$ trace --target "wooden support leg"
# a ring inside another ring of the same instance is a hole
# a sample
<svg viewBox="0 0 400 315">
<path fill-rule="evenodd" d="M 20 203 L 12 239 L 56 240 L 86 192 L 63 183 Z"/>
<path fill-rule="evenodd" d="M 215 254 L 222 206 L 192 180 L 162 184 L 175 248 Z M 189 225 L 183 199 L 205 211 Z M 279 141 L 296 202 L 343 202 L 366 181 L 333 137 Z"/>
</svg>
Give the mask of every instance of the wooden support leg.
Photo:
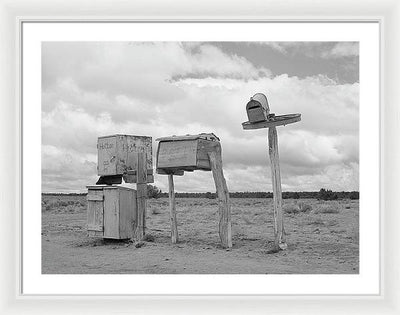
<svg viewBox="0 0 400 315">
<path fill-rule="evenodd" d="M 146 212 L 147 186 L 147 172 L 146 153 L 138 153 L 137 174 L 137 215 L 136 222 L 135 237 L 136 241 L 141 241 L 145 234 L 145 230 L 146 222 L 145 224 Z"/>
<path fill-rule="evenodd" d="M 287 248 L 283 221 L 282 200 L 282 193 L 280 171 L 279 160 L 278 145 L 277 132 L 276 127 L 270 127 L 268 133 L 269 153 L 271 164 L 273 195 L 274 219 L 274 229 L 275 241 L 274 246 L 276 250 L 283 249 Z"/>
<path fill-rule="evenodd" d="M 178 242 L 178 234 L 177 225 L 176 214 L 175 197 L 174 186 L 173 175 L 169 173 L 168 177 L 169 189 L 169 207 L 170 213 L 171 233 L 171 240 L 174 244 Z"/>
<path fill-rule="evenodd" d="M 219 234 L 222 245 L 225 248 L 232 248 L 231 229 L 231 215 L 230 208 L 229 193 L 223 173 L 222 165 L 221 148 L 219 144 L 214 151 L 208 153 L 209 157 L 214 180 L 219 200 Z"/>
</svg>

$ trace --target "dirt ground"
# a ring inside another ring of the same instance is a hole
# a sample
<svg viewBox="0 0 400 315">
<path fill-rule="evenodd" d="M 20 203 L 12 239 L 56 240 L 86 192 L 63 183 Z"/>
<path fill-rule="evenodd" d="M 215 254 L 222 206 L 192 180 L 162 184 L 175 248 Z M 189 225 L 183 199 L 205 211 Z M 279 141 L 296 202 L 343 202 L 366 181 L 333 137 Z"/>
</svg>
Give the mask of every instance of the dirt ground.
<svg viewBox="0 0 400 315">
<path fill-rule="evenodd" d="M 276 253 L 269 253 L 273 240 L 273 228 L 272 199 L 244 199 L 232 198 L 232 224 L 233 248 L 229 250 L 224 249 L 219 245 L 218 226 L 218 201 L 214 199 L 204 199 L 188 198 L 177 199 L 177 213 L 179 237 L 179 243 L 171 245 L 169 220 L 168 199 L 149 199 L 147 210 L 147 233 L 151 236 L 140 248 L 130 241 L 117 241 L 89 238 L 86 229 L 86 196 L 70 196 L 66 195 L 54 196 L 42 195 L 42 274 L 49 274 L 355 274 L 359 272 L 359 204 L 357 200 L 323 201 L 311 200 L 284 200 L 284 216 L 288 247 L 287 250 Z"/>
</svg>

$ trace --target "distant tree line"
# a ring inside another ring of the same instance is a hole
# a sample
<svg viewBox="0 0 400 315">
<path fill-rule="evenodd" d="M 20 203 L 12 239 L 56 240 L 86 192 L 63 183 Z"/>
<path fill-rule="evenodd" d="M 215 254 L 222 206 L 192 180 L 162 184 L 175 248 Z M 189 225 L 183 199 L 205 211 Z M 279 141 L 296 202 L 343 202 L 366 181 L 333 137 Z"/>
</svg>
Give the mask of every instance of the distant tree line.
<svg viewBox="0 0 400 315">
<path fill-rule="evenodd" d="M 282 192 L 282 199 L 310 199 L 327 200 L 348 199 L 359 200 L 359 192 L 355 191 L 345 192 L 347 191 L 335 192 L 323 188 L 319 191 L 309 192 Z M 273 192 L 230 192 L 230 198 L 273 198 Z M 214 199 L 217 197 L 216 193 L 207 192 L 205 193 L 184 193 L 176 192 L 175 195 L 176 198 L 203 198 Z M 168 197 L 168 193 L 160 192 L 159 197 Z"/>
<path fill-rule="evenodd" d="M 359 191 L 352 191 L 348 192 L 344 191 L 339 192 L 335 192 L 328 189 L 322 188 L 318 191 L 310 192 L 282 192 L 282 199 L 307 199 L 330 200 L 346 199 L 359 200 Z M 230 192 L 230 198 L 273 198 L 273 192 Z M 188 193 L 176 192 L 175 195 L 176 198 L 203 198 L 214 199 L 217 197 L 216 193 L 209 192 L 201 193 Z M 168 197 L 168 193 L 162 192 L 159 188 L 154 185 L 147 185 L 148 197 L 151 198 L 163 198 Z M 60 195 L 79 196 L 83 196 L 87 193 L 43 193 L 43 195 L 54 196 Z"/>
</svg>

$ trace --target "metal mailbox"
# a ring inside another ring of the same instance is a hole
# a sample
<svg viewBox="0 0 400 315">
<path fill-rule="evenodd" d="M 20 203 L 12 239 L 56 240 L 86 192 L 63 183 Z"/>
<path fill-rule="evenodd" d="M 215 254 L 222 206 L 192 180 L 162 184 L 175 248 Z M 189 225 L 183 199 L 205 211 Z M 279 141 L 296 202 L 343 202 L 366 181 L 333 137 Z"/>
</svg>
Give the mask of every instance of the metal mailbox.
<svg viewBox="0 0 400 315">
<path fill-rule="evenodd" d="M 253 123 L 268 120 L 268 116 L 270 112 L 268 101 L 265 95 L 261 93 L 258 93 L 253 96 L 247 104 L 246 107 L 247 115 L 250 123 Z"/>
</svg>

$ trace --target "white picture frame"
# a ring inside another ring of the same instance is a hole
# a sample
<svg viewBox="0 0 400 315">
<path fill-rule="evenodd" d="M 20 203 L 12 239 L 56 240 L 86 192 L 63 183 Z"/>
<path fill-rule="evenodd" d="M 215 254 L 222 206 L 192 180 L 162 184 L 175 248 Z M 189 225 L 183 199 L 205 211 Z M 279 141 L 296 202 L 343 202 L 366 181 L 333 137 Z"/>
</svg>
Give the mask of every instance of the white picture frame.
<svg viewBox="0 0 400 315">
<path fill-rule="evenodd" d="M 104 2 L 103 9 L 94 10 L 95 16 L 83 17 L 79 8 L 90 2 L 85 1 L 59 6 L 55 9 L 39 1 L 40 12 L 36 11 L 35 4 L 27 1 L 16 4 L 1 3 L 1 11 L 4 17 L 0 23 L 6 38 L 1 47 L 2 64 L 8 77 L 17 79 L 2 82 L 2 114 L 2 148 L 9 148 L 2 158 L 2 172 L 5 176 L 2 185 L 5 197 L 2 206 L 7 210 L 2 213 L 2 235 L 4 240 L 13 240 L 2 244 L 5 259 L 1 262 L 5 280 L 1 286 L 2 312 L 7 313 L 16 312 L 47 313 L 68 313 L 72 311 L 104 313 L 135 310 L 166 314 L 179 312 L 202 313 L 206 312 L 233 313 L 268 312 L 318 314 L 322 309 L 327 313 L 347 313 L 374 314 L 386 312 L 390 314 L 399 312 L 398 296 L 399 282 L 397 271 L 399 259 L 396 242 L 400 237 L 395 225 L 399 217 L 396 211 L 396 191 L 399 169 L 396 159 L 400 150 L 393 135 L 398 134 L 398 111 L 395 106 L 399 98 L 399 93 L 397 88 L 399 64 L 396 58 L 399 47 L 397 39 L 398 31 L 399 5 L 394 1 L 389 1 L 385 4 L 363 5 L 361 1 L 339 2 L 315 5 L 312 1 L 301 1 L 295 5 L 281 6 L 271 4 L 270 9 L 263 9 L 263 1 L 255 1 L 253 6 L 230 2 L 229 6 L 232 13 L 228 15 L 223 14 L 224 5 L 212 6 L 211 2 L 206 2 L 196 5 L 198 14 L 194 15 L 188 4 L 179 3 L 169 6 L 159 3 L 160 7 L 170 7 L 164 15 L 155 15 L 150 7 L 131 4 L 112 7 L 111 3 Z M 302 296 L 159 296 L 136 297 L 110 296 L 64 296 L 60 297 L 38 296 L 22 296 L 19 291 L 20 284 L 19 253 L 21 190 L 20 147 L 21 125 L 19 113 L 19 93 L 18 62 L 19 58 L 18 51 L 19 26 L 22 20 L 44 20 L 43 15 L 50 15 L 51 19 L 58 20 L 57 15 L 69 16 L 62 19 L 110 20 L 125 18 L 128 11 L 133 13 L 128 19 L 161 20 L 258 20 L 301 21 L 320 20 L 350 20 L 355 21 L 368 20 L 379 21 L 382 27 L 381 38 L 383 43 L 381 71 L 382 76 L 381 85 L 381 206 L 382 253 L 381 294 L 377 296 Z M 105 8 L 110 9 L 115 16 L 105 18 L 104 14 L 109 13 Z M 302 14 L 307 8 L 314 11 L 311 16 Z M 209 8 L 213 8 L 217 15 L 209 15 Z M 17 158 L 10 162 L 13 153 Z M 376 12 L 372 17 L 368 12 Z M 117 11 L 125 17 L 119 16 Z"/>
</svg>

